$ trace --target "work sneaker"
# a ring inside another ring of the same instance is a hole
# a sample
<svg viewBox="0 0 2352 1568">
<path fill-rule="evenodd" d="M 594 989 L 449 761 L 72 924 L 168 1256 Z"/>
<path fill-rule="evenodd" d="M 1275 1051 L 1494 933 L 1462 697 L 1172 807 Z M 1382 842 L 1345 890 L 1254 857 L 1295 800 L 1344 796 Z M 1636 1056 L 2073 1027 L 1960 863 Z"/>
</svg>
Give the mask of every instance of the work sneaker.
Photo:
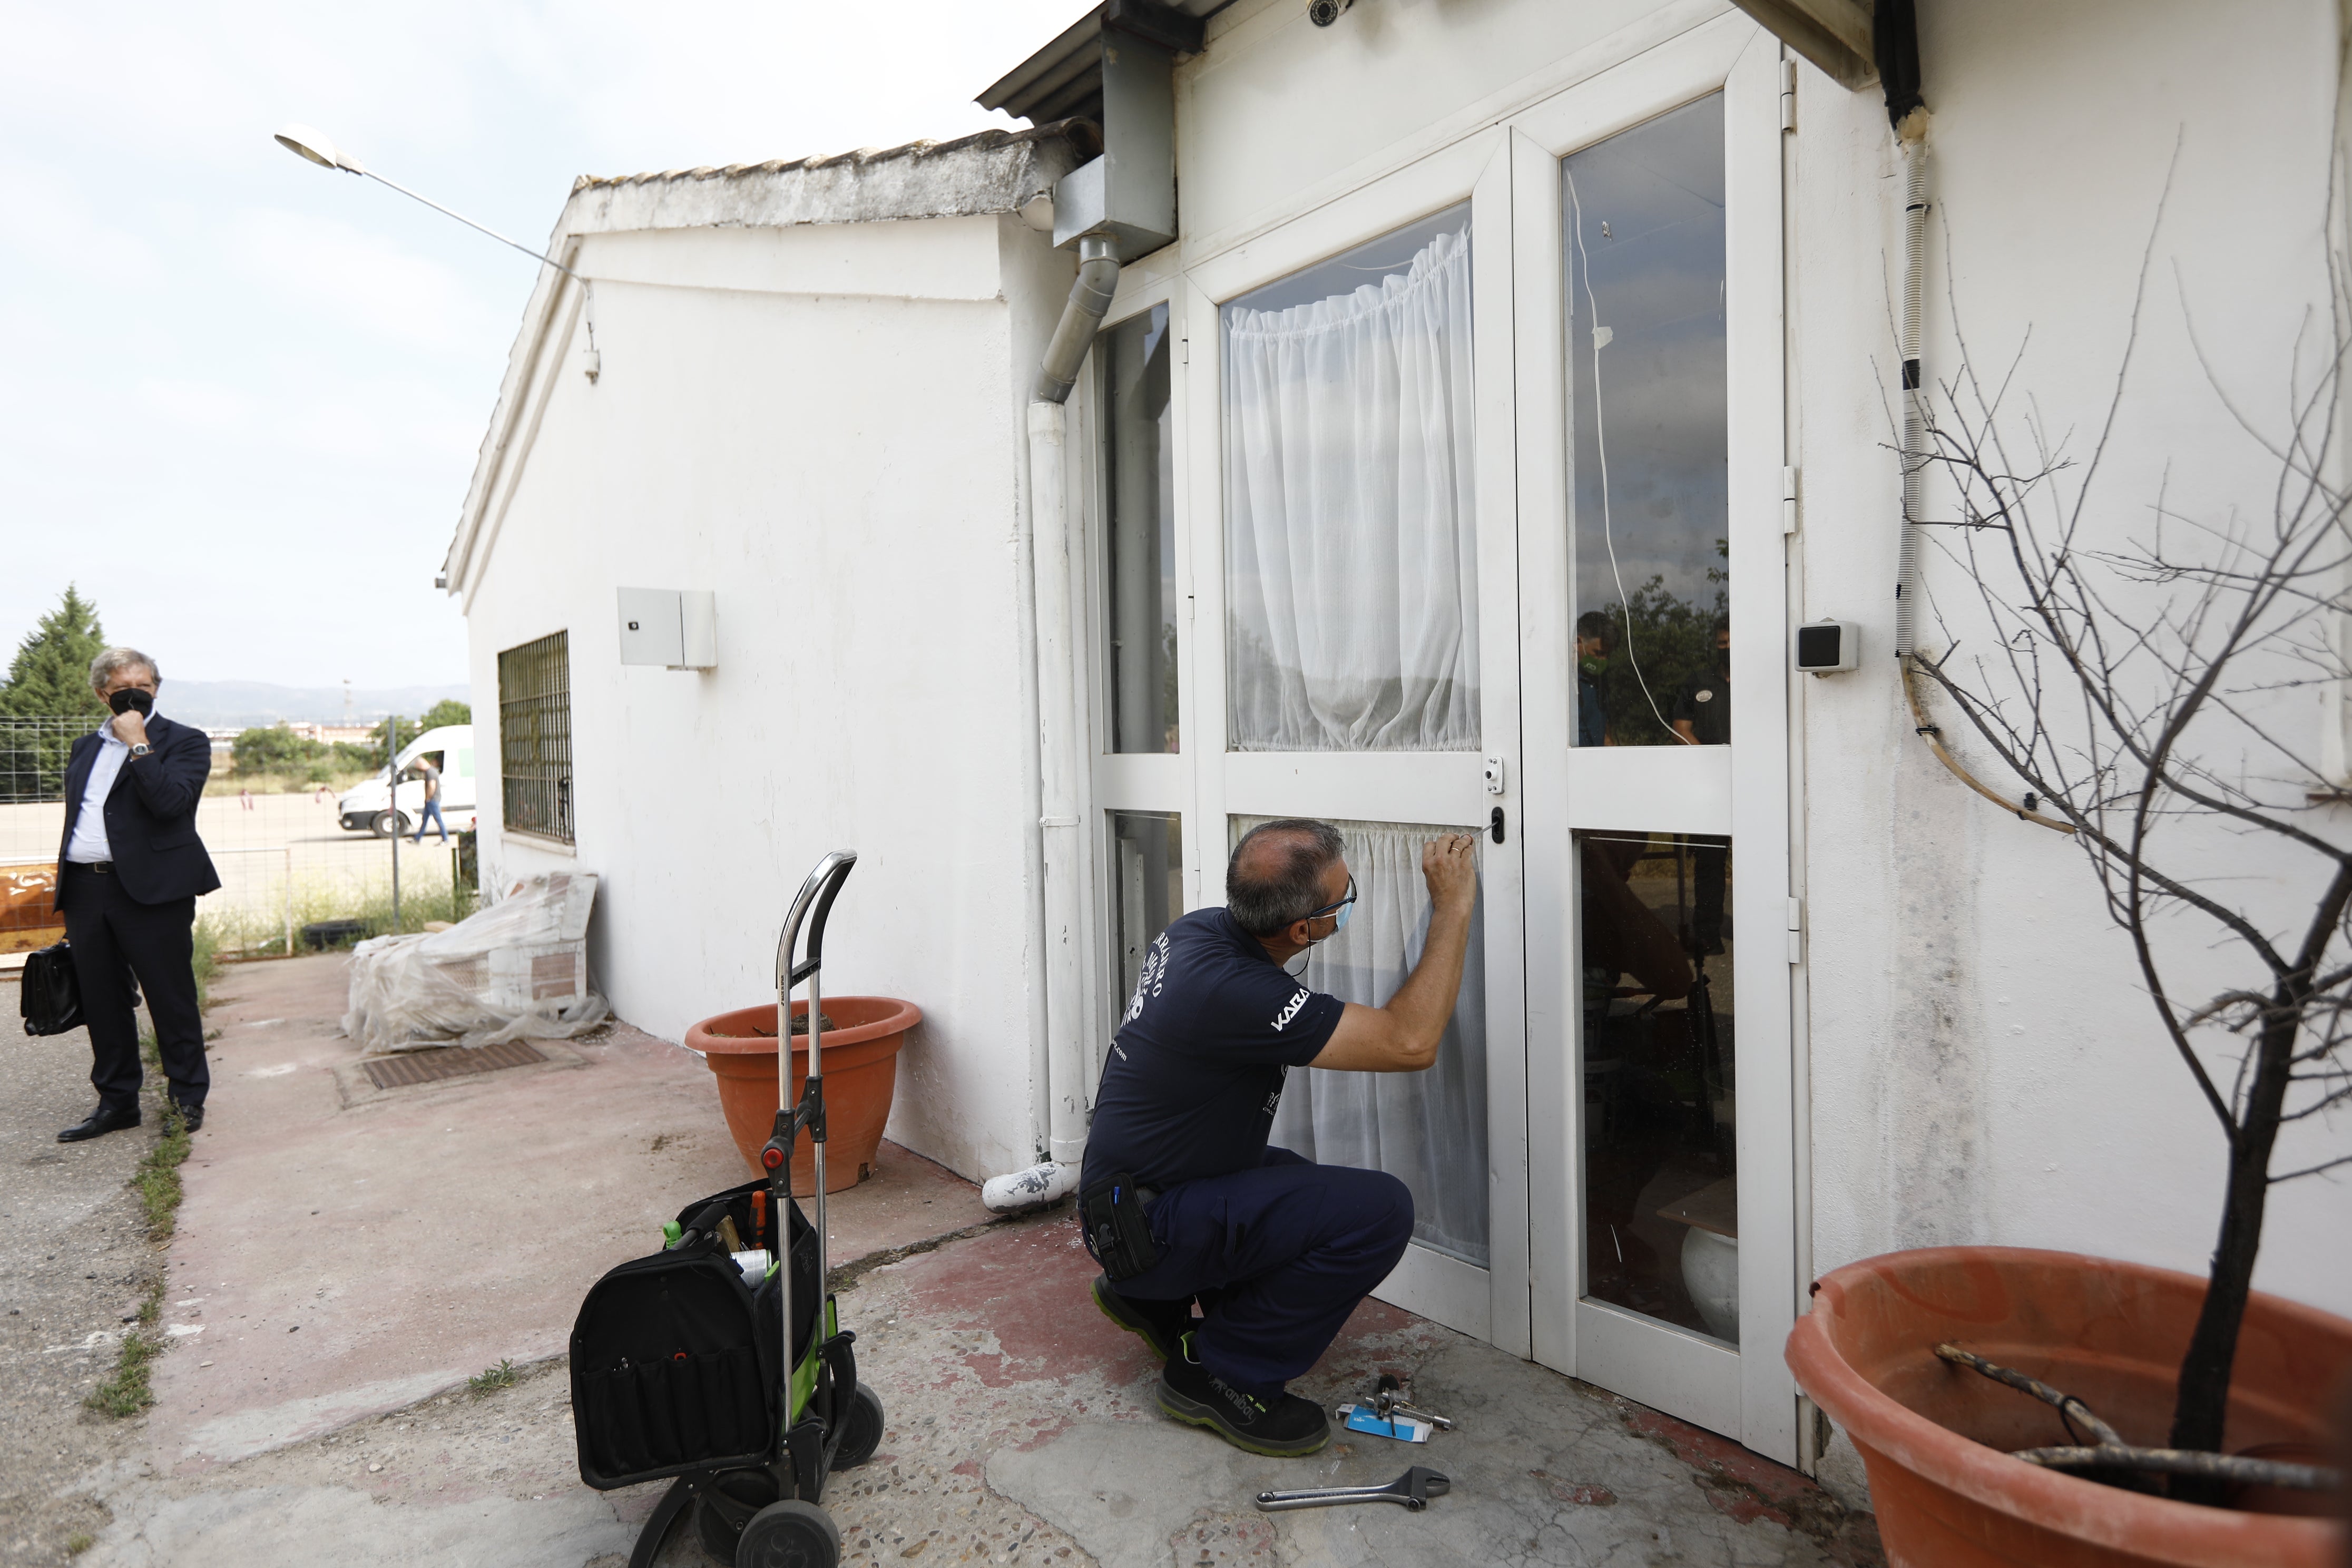
<svg viewBox="0 0 2352 1568">
<path fill-rule="evenodd" d="M 1102 1314 L 1118 1327 L 1141 1338 L 1154 1355 L 1164 1363 L 1175 1353 L 1177 1344 L 1192 1325 L 1190 1301 L 1159 1301 L 1130 1299 L 1118 1293 L 1105 1276 L 1097 1276 L 1092 1286 L 1093 1300 Z"/>
<path fill-rule="evenodd" d="M 1314 1403 L 1286 1393 L 1264 1400 L 1228 1384 L 1200 1363 L 1193 1333 L 1183 1334 L 1177 1352 L 1166 1362 L 1157 1400 L 1162 1412 L 1176 1420 L 1206 1428 L 1244 1451 L 1276 1458 L 1304 1457 L 1320 1450 L 1330 1439 L 1330 1427 L 1325 1413 Z"/>
</svg>

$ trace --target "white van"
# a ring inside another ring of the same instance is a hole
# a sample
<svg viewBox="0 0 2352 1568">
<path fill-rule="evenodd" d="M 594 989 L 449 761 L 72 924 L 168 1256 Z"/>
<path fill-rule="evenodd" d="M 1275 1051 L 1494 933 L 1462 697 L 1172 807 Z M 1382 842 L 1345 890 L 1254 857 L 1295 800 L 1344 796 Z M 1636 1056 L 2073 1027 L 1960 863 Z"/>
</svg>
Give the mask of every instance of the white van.
<svg viewBox="0 0 2352 1568">
<path fill-rule="evenodd" d="M 401 749 L 392 771 L 399 773 L 424 754 L 441 753 L 441 814 L 452 835 L 476 827 L 478 786 L 472 728 L 468 725 L 441 727 L 426 731 Z M 403 779 L 398 787 L 396 817 L 385 779 L 376 776 L 358 784 L 339 798 L 340 825 L 347 831 L 370 831 L 379 837 L 413 832 L 422 815 L 425 784 L 422 779 Z"/>
</svg>

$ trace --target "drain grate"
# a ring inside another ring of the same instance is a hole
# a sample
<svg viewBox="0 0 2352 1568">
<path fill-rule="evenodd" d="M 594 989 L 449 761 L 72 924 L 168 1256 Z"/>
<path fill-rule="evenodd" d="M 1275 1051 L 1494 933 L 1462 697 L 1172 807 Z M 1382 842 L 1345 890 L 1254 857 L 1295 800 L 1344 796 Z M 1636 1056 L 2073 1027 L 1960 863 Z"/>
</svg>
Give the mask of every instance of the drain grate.
<svg viewBox="0 0 2352 1568">
<path fill-rule="evenodd" d="M 458 1047 L 434 1048 L 363 1061 L 369 1079 L 380 1090 L 481 1074 L 547 1060 L 543 1054 L 524 1041 L 510 1041 L 476 1048 Z"/>
</svg>

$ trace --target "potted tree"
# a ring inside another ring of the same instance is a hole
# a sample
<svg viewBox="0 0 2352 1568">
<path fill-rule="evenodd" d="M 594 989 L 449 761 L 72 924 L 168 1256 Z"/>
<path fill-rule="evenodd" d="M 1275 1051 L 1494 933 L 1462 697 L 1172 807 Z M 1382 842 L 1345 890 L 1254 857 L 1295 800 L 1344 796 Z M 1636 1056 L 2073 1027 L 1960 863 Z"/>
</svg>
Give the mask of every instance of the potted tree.
<svg viewBox="0 0 2352 1568">
<path fill-rule="evenodd" d="M 2333 266 L 2335 341 L 2304 348 L 2284 430 L 2232 416 L 2275 466 L 2272 492 L 2219 517 L 2172 512 L 2160 494 L 2135 497 L 2145 522 L 2109 524 L 2098 482 L 2124 394 L 2124 374 L 2095 444 L 2076 461 L 2001 376 L 1980 379 L 1970 367 L 1911 398 L 1906 500 L 1933 474 L 1955 510 L 1929 534 L 1968 585 L 1958 600 L 1934 605 L 1935 652 L 1908 653 L 1901 671 L 1921 735 L 1970 786 L 2078 846 L 2110 917 L 2126 937 L 2167 1050 L 2194 1082 L 2228 1153 L 2219 1234 L 2206 1279 L 2072 1254 L 1959 1246 L 1868 1258 L 1823 1277 L 1786 1351 L 1801 1386 L 1851 1436 L 1863 1458 L 1894 1562 L 2336 1564 L 2345 1548 L 2326 1430 L 2352 1367 L 2352 1322 L 2252 1290 L 2271 1188 L 2352 1163 L 2339 1144 L 2313 1146 L 2328 1111 L 2352 1099 L 2352 792 L 2321 751 L 2314 695 L 2352 679 L 2352 502 L 2337 447 L 2352 300 Z M 2218 852 L 2264 875 L 2220 878 Z M 2018 781 L 2004 794 L 1970 767 Z M 2217 959 L 2235 968 L 2225 984 L 2210 983 Z"/>
</svg>

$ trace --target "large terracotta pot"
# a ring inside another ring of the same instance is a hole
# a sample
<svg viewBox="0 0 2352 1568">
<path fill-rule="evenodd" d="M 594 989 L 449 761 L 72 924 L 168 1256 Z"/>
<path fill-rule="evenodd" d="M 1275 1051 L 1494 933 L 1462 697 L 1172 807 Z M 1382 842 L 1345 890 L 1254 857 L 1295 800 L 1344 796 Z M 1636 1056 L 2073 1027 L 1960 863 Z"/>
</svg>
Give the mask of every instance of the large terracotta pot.
<svg viewBox="0 0 2352 1568">
<path fill-rule="evenodd" d="M 1917 1568 L 1986 1568 L 1995 1564 L 2164 1564 L 2178 1568 L 2337 1568 L 2344 1561 L 2344 1526 L 2326 1519 L 2231 1510 L 2132 1493 L 2011 1458 L 2009 1449 L 2072 1444 L 2054 1409 L 1932 1353 L 1946 1340 L 2077 1395 L 2136 1445 L 2163 1447 L 2169 1426 L 2177 1373 L 2206 1288 L 2196 1276 L 2069 1253 L 1958 1246 L 1899 1252 L 1863 1260 L 1824 1276 L 1787 1343 L 1787 1360 L 1800 1385 L 1851 1437 L 1864 1460 L 1889 1563 Z M 2250 1302 L 2236 1357 L 2226 1445 L 2234 1454 L 2276 1444 L 2325 1447 L 2328 1405 L 2352 1368 L 2352 1321 L 2259 1293 Z"/>
<path fill-rule="evenodd" d="M 895 1088 L 897 1057 L 908 1030 L 921 1021 L 920 1009 L 909 1003 L 883 996 L 826 995 L 823 1012 L 835 1026 L 824 1030 L 823 1044 L 827 1128 L 827 1191 L 837 1192 L 854 1185 L 871 1171 L 888 1116 Z M 770 1137 L 779 1105 L 774 1003 L 723 1014 L 693 1025 L 687 1033 L 685 1046 L 701 1054 L 716 1079 L 722 1110 L 739 1151 L 755 1176 L 761 1173 L 758 1153 Z M 794 1193 L 807 1194 L 814 1192 L 814 1147 L 804 1135 L 796 1141 L 792 1173 Z M 794 1033 L 791 1092 L 796 1104 L 806 1078 L 807 1036 Z M 793 1002 L 794 1017 L 806 1016 L 806 1000 Z"/>
</svg>

